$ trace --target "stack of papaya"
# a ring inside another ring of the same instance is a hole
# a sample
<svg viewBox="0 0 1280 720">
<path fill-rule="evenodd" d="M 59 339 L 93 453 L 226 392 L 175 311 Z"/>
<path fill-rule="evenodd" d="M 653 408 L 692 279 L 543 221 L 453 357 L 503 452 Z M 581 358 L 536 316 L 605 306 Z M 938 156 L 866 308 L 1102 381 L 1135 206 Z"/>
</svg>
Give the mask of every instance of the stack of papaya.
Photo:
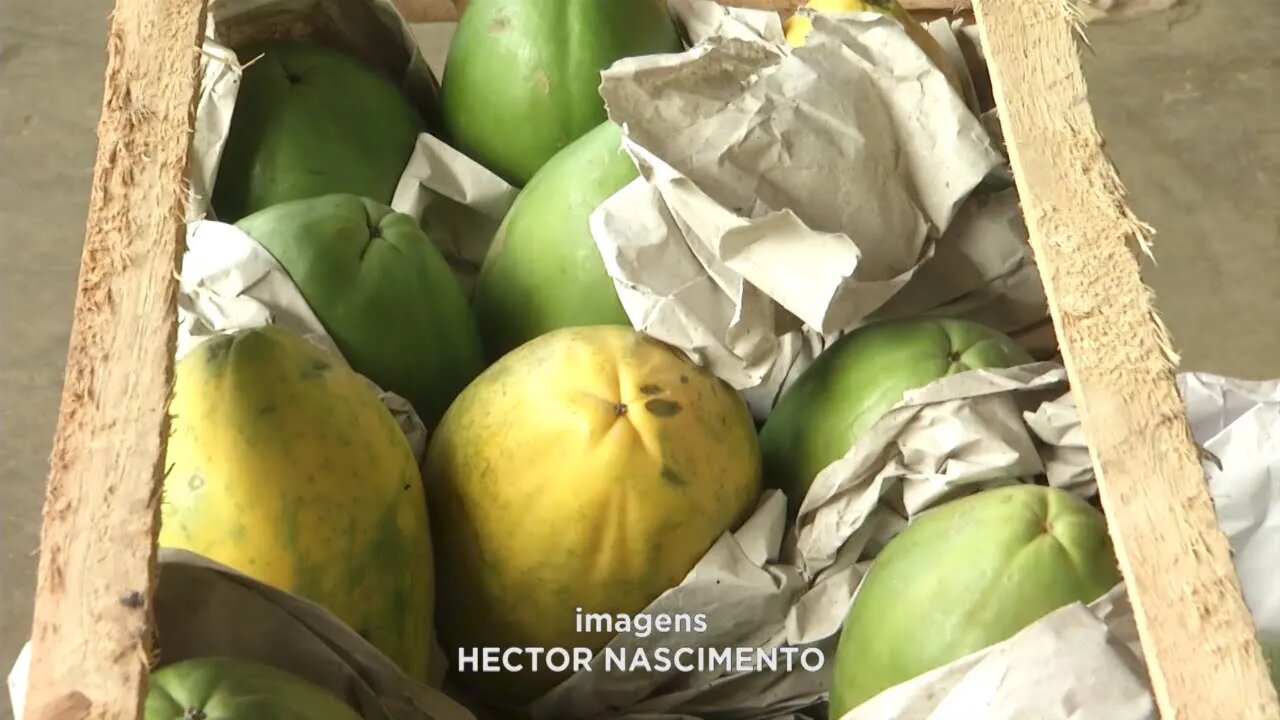
<svg viewBox="0 0 1280 720">
<path fill-rule="evenodd" d="M 420 683 L 431 683 L 437 645 L 451 661 L 458 649 L 576 646 L 599 652 L 612 636 L 576 632 L 574 611 L 634 615 L 684 579 L 719 537 L 740 527 L 770 488 L 784 492 L 791 521 L 819 471 L 842 456 L 907 393 L 956 372 L 1032 362 L 1011 338 L 967 320 L 928 318 L 872 323 L 846 334 L 806 369 L 759 428 L 737 391 L 677 350 L 634 330 L 590 234 L 589 214 L 638 175 L 597 92 L 601 71 L 623 57 L 683 51 L 683 34 L 663 0 L 469 0 L 452 42 L 433 119 L 392 79 L 337 49 L 292 39 L 235 49 L 245 66 L 211 204 L 219 222 L 234 224 L 277 259 L 333 340 L 341 358 L 275 325 L 208 338 L 178 362 L 159 545 L 192 551 L 326 608 Z M 828 715 L 835 720 L 877 693 L 1006 638 L 1064 604 L 1093 601 L 1120 581 L 1102 513 L 1069 493 L 1036 484 L 1016 484 L 955 499 L 921 515 L 881 551 L 848 611 L 829 679 Z M 419 220 L 389 207 L 418 135 L 436 127 L 443 139 L 520 191 L 492 242 L 472 294 L 465 293 Z M 224 657 L 165 666 L 154 675 L 147 718 L 352 718 L 354 711 L 296 677 Z M 451 681 L 485 703 L 518 713 L 571 674 L 544 669 L 455 675 Z M 367 379 L 409 401 L 431 434 L 422 463 Z M 927 33 L 892 0 L 814 2 L 815 10 L 872 10 L 896 17 L 940 66 L 948 62 Z M 807 20 L 797 17 L 787 26 L 789 43 L 803 44 Z"/>
</svg>

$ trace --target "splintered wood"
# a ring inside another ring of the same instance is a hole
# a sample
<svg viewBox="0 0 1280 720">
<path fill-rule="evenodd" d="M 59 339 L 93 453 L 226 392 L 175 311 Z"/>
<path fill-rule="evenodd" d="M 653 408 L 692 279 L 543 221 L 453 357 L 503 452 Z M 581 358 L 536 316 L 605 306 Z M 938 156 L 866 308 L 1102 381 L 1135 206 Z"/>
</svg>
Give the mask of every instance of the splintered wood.
<svg viewBox="0 0 1280 720">
<path fill-rule="evenodd" d="M 1248 720 L 1280 717 L 1280 709 L 1235 572 L 1227 540 L 1221 531 L 1175 381 L 1174 359 L 1129 242 L 1145 243 L 1144 229 L 1125 205 L 1122 186 L 1104 153 L 1087 98 L 1070 9 L 1060 0 L 975 0 L 974 4 L 997 103 L 1035 256 L 1045 285 L 1060 346 L 1087 439 L 1109 525 L 1134 610 L 1156 699 L 1163 720 Z"/>
<path fill-rule="evenodd" d="M 174 351 L 177 281 L 184 231 L 187 190 L 184 182 L 200 74 L 199 53 L 205 22 L 204 2 L 196 0 L 118 0 L 111 24 L 98 152 L 64 386 L 45 503 L 25 716 L 27 720 L 135 720 L 140 717 L 151 645 L 150 595 L 153 587 L 159 492 L 162 485 Z"/>
</svg>

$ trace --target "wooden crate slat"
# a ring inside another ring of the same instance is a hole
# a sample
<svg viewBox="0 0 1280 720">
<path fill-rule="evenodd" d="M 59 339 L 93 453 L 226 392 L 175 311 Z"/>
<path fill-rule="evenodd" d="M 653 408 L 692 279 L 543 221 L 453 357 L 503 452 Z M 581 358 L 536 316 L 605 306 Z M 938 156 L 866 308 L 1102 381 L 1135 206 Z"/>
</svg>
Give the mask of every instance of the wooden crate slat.
<svg viewBox="0 0 1280 720">
<path fill-rule="evenodd" d="M 1051 314 L 1097 475 L 1100 492 L 1135 613 L 1158 706 L 1163 720 L 1237 720 L 1280 717 L 1280 709 L 1236 575 L 1227 539 L 1218 525 L 1209 490 L 1175 381 L 1175 359 L 1130 243 L 1144 238 L 1145 229 L 1127 207 L 1122 188 L 1095 125 L 1080 64 L 1074 23 L 1061 0 L 974 0 L 975 12 L 1033 249 L 1048 296 Z"/>
<path fill-rule="evenodd" d="M 107 64 L 98 149 L 60 411 L 45 502 L 32 637 L 32 652 L 25 715 L 28 720 L 134 720 L 139 717 L 151 649 L 149 601 L 153 590 L 158 506 L 167 438 L 176 326 L 177 273 L 183 248 L 187 189 L 185 178 L 200 79 L 199 54 L 205 23 L 205 3 L 200 0 L 117 0 L 107 43 Z"/>
</svg>

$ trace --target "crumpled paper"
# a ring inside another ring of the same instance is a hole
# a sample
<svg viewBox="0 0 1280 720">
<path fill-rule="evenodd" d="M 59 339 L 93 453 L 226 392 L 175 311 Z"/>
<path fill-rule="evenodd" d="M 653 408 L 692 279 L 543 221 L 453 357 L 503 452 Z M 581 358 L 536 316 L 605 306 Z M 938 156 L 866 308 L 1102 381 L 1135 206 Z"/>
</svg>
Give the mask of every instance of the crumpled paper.
<svg viewBox="0 0 1280 720">
<path fill-rule="evenodd" d="M 202 342 L 214 336 L 237 330 L 273 325 L 292 331 L 333 354 L 336 359 L 347 362 L 284 268 L 258 242 L 235 226 L 210 220 L 203 220 L 187 224 L 187 249 L 183 257 L 178 300 L 177 356 L 179 360 Z M 361 375 L 365 383 L 377 394 L 400 425 L 420 465 L 424 457 L 428 440 L 427 429 L 409 402 L 395 393 L 383 390 L 371 380 Z"/>
<path fill-rule="evenodd" d="M 997 112 L 979 29 L 976 24 L 968 22 L 961 18 L 948 19 L 940 18 L 926 24 L 926 28 L 944 47 L 960 67 L 968 67 L 973 92 L 971 105 L 978 114 L 984 126 L 1001 152 L 1007 155 L 1002 128 Z M 1011 168 L 1005 167 L 997 181 L 1007 186 L 1013 186 L 1013 176 Z"/>
<path fill-rule="evenodd" d="M 231 48 L 250 42 L 285 37 L 309 37 L 352 53 L 387 73 L 419 107 L 434 134 L 421 134 L 391 201 L 392 209 L 417 217 L 431 240 L 440 248 L 468 292 L 485 249 L 518 191 L 489 171 L 440 140 L 435 107 L 439 84 L 420 51 L 413 33 L 390 0 L 211 0 L 202 63 L 203 82 L 197 106 L 196 127 L 188 173 L 191 190 L 190 219 L 213 218 L 210 202 L 239 87 L 240 62 Z"/>
<path fill-rule="evenodd" d="M 1280 642 L 1280 580 L 1275 573 L 1276 558 L 1280 556 L 1280 381 L 1244 381 L 1203 373 L 1179 375 L 1178 383 L 1187 403 L 1194 437 L 1208 453 L 1204 462 L 1219 521 L 1231 542 L 1233 557 L 1247 604 L 1253 614 L 1260 635 L 1272 642 Z"/>
<path fill-rule="evenodd" d="M 1158 717 L 1147 679 L 1133 613 L 1121 586 L 1088 606 L 1069 605 L 1029 626 L 1013 638 L 889 689 L 844 716 L 843 720 L 968 720 L 975 717 L 1010 720 L 1032 717 L 1042 720 L 1154 720 Z M 1274 574 L 1275 559 L 1280 552 L 1280 381 L 1243 381 L 1205 373 L 1181 373 L 1177 379 L 1195 440 L 1212 455 L 1204 465 L 1220 526 L 1227 535 L 1245 599 L 1263 641 L 1280 642 L 1280 585 Z M 1058 405 L 1058 437 L 1080 437 L 1072 403 Z"/>
<path fill-rule="evenodd" d="M 942 317 L 972 320 L 1016 338 L 1043 325 L 1048 318 L 1047 299 L 1029 246 L 1016 192 L 1011 189 L 993 193 L 975 192 L 960 209 L 933 256 L 922 264 L 910 282 L 867 318 L 865 322 L 924 317 Z M 801 329 L 780 337 L 774 363 L 760 385 L 739 391 L 757 419 L 764 420 L 785 391 L 824 350 L 853 328 L 825 335 Z"/>
<path fill-rule="evenodd" d="M 975 193 L 961 208 L 932 258 L 923 263 L 913 280 L 868 318 L 874 320 L 932 316 L 970 319 L 1009 335 L 1015 335 L 1042 322 L 1047 316 L 1047 299 L 1030 248 L 1016 190 L 1008 189 L 992 193 Z"/>
<path fill-rule="evenodd" d="M 1077 603 L 1056 610 L 1007 640 L 887 690 L 844 715 L 842 720 L 970 720 L 981 717 L 985 720 L 1083 720 L 1156 720 L 1157 716 L 1139 655 L 1136 625 L 1122 585 L 1088 606 Z"/>
<path fill-rule="evenodd" d="M 667 0 L 668 7 L 683 27 L 688 43 L 694 45 L 715 37 L 731 38 L 754 42 L 764 42 L 775 45 L 781 45 L 786 41 L 781 17 L 778 12 L 756 11 L 738 8 L 707 0 Z"/>
<path fill-rule="evenodd" d="M 1066 372 L 1055 363 L 1039 363 L 1015 368 L 971 371 L 943 378 L 905 396 L 903 400 L 876 422 L 843 457 L 819 472 L 800 507 L 787 554 L 813 585 L 793 610 L 788 622 L 791 643 L 815 642 L 838 633 L 848 607 L 872 557 L 915 516 L 932 507 L 977 491 L 1045 475 L 1041 449 L 1056 433 L 1054 428 L 1041 428 L 1042 435 L 1027 423 L 1028 417 L 1053 417 L 1044 407 L 1060 403 L 1067 390 Z M 1086 498 L 1093 493 L 1092 484 L 1062 487 Z M 1050 480 L 1077 476 L 1078 470 Z"/>
<path fill-rule="evenodd" d="M 294 674 L 329 691 L 355 709 L 364 720 L 476 720 L 469 711 L 439 691 L 412 681 L 388 658 L 319 605 L 274 588 L 199 555 L 181 550 L 160 548 L 158 558 L 158 579 L 153 601 L 160 666 L 200 657 L 223 656 L 264 663 Z M 22 718 L 30 651 L 28 642 L 8 678 L 16 718 Z"/>
<path fill-rule="evenodd" d="M 684 54 L 623 59 L 603 73 L 601 89 L 611 120 L 624 127 L 624 145 L 642 176 L 605 202 L 592 216 L 592 231 L 624 307 L 636 327 L 679 348 L 742 391 L 787 374 L 776 367 L 794 364 L 781 350 L 813 343 L 781 340 L 790 332 L 829 336 L 857 325 L 901 290 L 935 252 L 964 200 L 1004 162 L 977 117 L 895 20 L 875 13 L 817 15 L 806 45 L 793 51 L 777 43 L 774 25 L 745 10 L 707 9 L 697 0 L 682 0 L 675 9 L 694 8 L 711 18 L 693 26 L 719 28 L 727 34 L 709 35 Z"/>
<path fill-rule="evenodd" d="M 491 241 L 519 191 L 460 152 L 432 135 L 421 134 L 391 204 L 392 209 L 419 219 L 421 226 L 452 268 L 465 293 L 469 298 Z"/>
<path fill-rule="evenodd" d="M 1063 409 L 1069 398 L 1065 372 L 1058 364 L 1045 362 L 1004 369 L 977 370 L 949 376 L 911 392 L 867 430 L 851 450 L 819 473 L 801 504 L 793 532 L 786 539 L 783 555 L 806 579 L 809 585 L 786 619 L 786 641 L 791 644 L 834 643 L 856 590 L 878 551 L 921 512 L 964 495 L 1010 483 L 1047 478 L 1048 483 L 1087 498 L 1095 493 L 1087 453 L 1075 456 L 1055 443 L 1075 438 L 1061 426 L 1076 423 L 1074 414 Z"/>
</svg>

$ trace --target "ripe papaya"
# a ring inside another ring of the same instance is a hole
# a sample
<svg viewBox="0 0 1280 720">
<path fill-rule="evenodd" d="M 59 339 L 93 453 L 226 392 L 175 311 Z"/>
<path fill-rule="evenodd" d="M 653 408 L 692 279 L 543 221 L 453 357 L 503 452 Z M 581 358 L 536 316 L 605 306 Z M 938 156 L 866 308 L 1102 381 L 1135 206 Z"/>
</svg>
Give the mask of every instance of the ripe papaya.
<svg viewBox="0 0 1280 720">
<path fill-rule="evenodd" d="M 352 193 L 389 205 L 419 136 L 428 129 L 422 114 L 387 76 L 345 53 L 309 42 L 281 40 L 239 48 L 236 55 L 245 66 L 214 187 L 212 207 L 221 222 L 233 223 L 254 212 L 282 202 L 332 193 Z"/>
<path fill-rule="evenodd" d="M 168 443 L 159 545 L 193 551 L 265 583 L 324 606 L 419 681 L 427 680 L 434 606 L 434 567 L 426 503 L 417 461 L 400 427 L 374 391 L 338 358 L 291 332 L 270 325 L 206 339 L 177 363 L 171 437 Z"/>
<path fill-rule="evenodd" d="M 241 220 L 236 226 L 260 243 L 284 268 L 351 367 L 383 388 L 407 399 L 427 426 L 433 427 L 453 399 L 483 368 L 483 356 L 478 329 L 464 293 L 446 260 L 413 218 L 371 200 L 350 195 L 328 195 L 277 204 Z"/>
<path fill-rule="evenodd" d="M 521 191 L 498 230 L 483 263 L 472 301 L 488 358 L 493 361 L 518 346 L 546 332 L 565 327 L 605 324 L 631 325 L 591 233 L 588 220 L 597 207 L 639 175 L 633 163 L 621 146 L 621 129 L 607 121 L 569 145 L 549 161 Z"/>
<path fill-rule="evenodd" d="M 1033 361 L 1028 353 L 1007 336 L 971 321 L 939 318 L 922 318 L 878 322 L 865 325 L 840 338 L 822 353 L 781 396 L 760 431 L 766 486 L 780 488 L 787 496 L 791 513 L 794 517 L 818 472 L 851 450 L 860 437 L 911 390 L 921 388 L 942 377 L 973 369 L 1015 366 Z"/>
<path fill-rule="evenodd" d="M 683 51 L 683 41 L 664 0 L 469 0 L 452 39 L 442 81 L 443 118 L 449 136 L 459 149 L 516 187 L 521 187 L 558 151 L 607 119 L 599 89 L 601 72 L 623 57 Z"/>
<path fill-rule="evenodd" d="M 443 645 L 453 651 L 489 647 L 586 647 L 598 652 L 612 637 L 605 632 L 577 632 L 574 612 L 637 614 L 666 590 L 679 584 L 721 534 L 735 528 L 754 508 L 760 492 L 760 460 L 752 417 L 740 397 L 723 382 L 670 347 L 627 327 L 596 326 L 556 330 L 515 349 L 481 374 L 452 405 L 430 442 L 425 465 L 441 588 L 437 628 Z M 467 673 L 459 677 L 478 696 L 515 705 L 533 700 L 569 675 L 527 665 L 522 672 Z"/>
<path fill-rule="evenodd" d="M 841 632 L 834 665 L 829 717 L 836 720 L 884 690 L 1002 641 L 1055 610 L 1075 602 L 1092 603 L 1122 580 L 1102 512 L 1064 490 L 1034 485 L 1013 485 L 976 493 L 923 512 L 887 544 L 873 562 L 850 607 Z"/>
</svg>

